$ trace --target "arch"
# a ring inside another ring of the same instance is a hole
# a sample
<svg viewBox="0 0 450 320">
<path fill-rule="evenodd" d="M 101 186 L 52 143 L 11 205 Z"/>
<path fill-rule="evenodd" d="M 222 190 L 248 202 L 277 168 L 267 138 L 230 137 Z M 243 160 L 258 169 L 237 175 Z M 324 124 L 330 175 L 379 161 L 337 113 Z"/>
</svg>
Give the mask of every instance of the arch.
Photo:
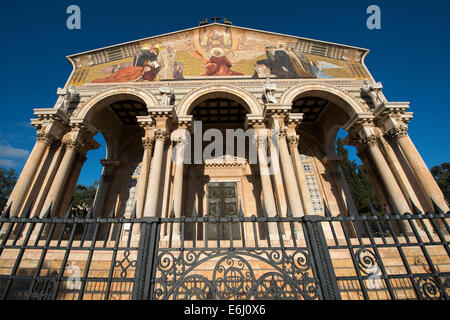
<svg viewBox="0 0 450 320">
<path fill-rule="evenodd" d="M 85 103 L 83 107 L 79 109 L 74 111 L 73 117 L 79 119 L 90 119 L 96 112 L 100 110 L 104 107 L 118 100 L 127 99 L 135 99 L 140 101 L 146 105 L 148 109 L 153 106 L 158 105 L 158 101 L 152 94 L 145 90 L 138 88 L 130 86 L 122 87 L 117 87 L 108 89 L 97 94 L 92 97 Z"/>
<path fill-rule="evenodd" d="M 247 110 L 251 114 L 258 115 L 262 114 L 262 109 L 257 99 L 248 92 L 238 87 L 230 85 L 211 85 L 195 89 L 186 95 L 181 101 L 178 108 L 178 116 L 186 116 L 190 114 L 195 106 L 203 99 L 207 99 L 213 97 L 223 97 L 234 98 L 238 100 Z"/>
<path fill-rule="evenodd" d="M 287 90 L 282 96 L 280 100 L 280 104 L 291 105 L 295 99 L 301 96 L 305 96 L 311 94 L 315 96 L 321 97 L 330 101 L 343 108 L 346 113 L 351 117 L 357 114 L 366 112 L 359 102 L 352 96 L 347 92 L 334 86 L 328 84 L 320 83 L 306 83 L 297 85 Z"/>
</svg>

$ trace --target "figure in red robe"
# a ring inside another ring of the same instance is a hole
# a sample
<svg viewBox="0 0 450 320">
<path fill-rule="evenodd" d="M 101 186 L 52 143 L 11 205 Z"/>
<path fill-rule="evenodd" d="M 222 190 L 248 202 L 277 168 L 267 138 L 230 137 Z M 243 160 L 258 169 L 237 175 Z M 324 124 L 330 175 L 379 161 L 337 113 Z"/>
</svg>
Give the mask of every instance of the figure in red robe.
<svg viewBox="0 0 450 320">
<path fill-rule="evenodd" d="M 231 63 L 224 54 L 222 49 L 218 48 L 212 49 L 212 54 L 206 65 L 206 73 L 202 76 L 220 76 L 239 75 L 243 75 L 243 73 L 237 72 L 231 70 L 232 65 Z"/>
</svg>

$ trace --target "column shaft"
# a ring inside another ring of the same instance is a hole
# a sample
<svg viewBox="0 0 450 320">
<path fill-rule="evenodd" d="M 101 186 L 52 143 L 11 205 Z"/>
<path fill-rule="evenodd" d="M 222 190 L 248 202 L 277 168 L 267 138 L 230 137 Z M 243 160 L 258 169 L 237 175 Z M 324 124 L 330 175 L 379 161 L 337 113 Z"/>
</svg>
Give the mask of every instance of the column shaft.
<svg viewBox="0 0 450 320">
<path fill-rule="evenodd" d="M 165 142 L 167 138 L 167 134 L 166 130 L 159 129 L 155 131 L 155 149 L 151 167 L 151 169 L 147 191 L 147 197 L 144 212 L 144 216 L 149 217 L 153 217 L 157 216 L 157 211 L 160 188 L 161 173 Z"/>
<path fill-rule="evenodd" d="M 24 167 L 9 199 L 8 204 L 11 203 L 11 207 L 10 216 L 16 216 L 20 214 L 19 210 L 24 202 L 38 169 L 42 161 L 43 156 L 49 145 L 49 143 L 42 140 L 38 139 Z"/>
<path fill-rule="evenodd" d="M 392 203 L 401 215 L 407 213 L 411 213 L 411 210 L 394 176 L 381 151 L 376 143 L 376 139 L 373 135 L 371 138 L 373 140 L 368 143 L 368 149 L 374 161 L 376 167 L 382 179 Z M 407 221 L 400 221 L 401 231 L 408 234 L 412 233 L 412 229 Z"/>
<path fill-rule="evenodd" d="M 183 186 L 184 162 L 184 141 L 179 141 L 176 148 L 176 158 L 175 171 L 173 193 L 173 202 L 175 217 L 180 219 L 182 211 L 182 207 L 183 193 L 182 194 Z M 174 235 L 176 236 L 180 234 L 180 224 L 176 223 L 174 226 Z"/>
<path fill-rule="evenodd" d="M 448 212 L 449 208 L 447 203 L 444 197 L 442 192 L 430 172 L 430 171 L 408 135 L 401 135 L 397 139 L 399 146 L 406 158 L 411 167 L 419 182 L 422 186 L 425 192 L 427 197 L 431 198 L 444 212 Z"/>
<path fill-rule="evenodd" d="M 147 189 L 149 175 L 151 154 L 153 150 L 153 140 L 149 138 L 143 138 L 144 151 L 143 156 L 139 177 L 136 189 L 136 216 L 142 218 L 145 205 L 145 197 Z"/>
<path fill-rule="evenodd" d="M 289 204 L 292 211 L 294 217 L 299 217 L 304 216 L 303 206 L 300 197 L 299 191 L 291 158 L 288 149 L 285 135 L 281 135 L 279 140 L 280 144 L 280 154 L 282 170 L 283 170 L 284 180 L 286 187 Z"/>
<path fill-rule="evenodd" d="M 39 216 L 45 201 L 45 199 L 50 188 L 53 180 L 59 167 L 64 153 L 61 144 L 53 154 L 53 158 L 44 180 L 37 197 L 33 211 L 33 216 Z"/>
<path fill-rule="evenodd" d="M 264 206 L 269 217 L 273 217 L 277 215 L 277 211 L 275 201 L 274 194 L 271 181 L 270 172 L 268 167 L 265 149 L 265 143 L 266 137 L 260 136 L 258 139 L 258 163 L 260 171 L 262 189 L 263 193 L 263 198 Z M 267 236 L 277 240 L 277 227 L 272 223 L 268 224 L 269 233 Z"/>
<path fill-rule="evenodd" d="M 306 178 L 304 174 L 303 167 L 301 163 L 301 158 L 298 149 L 298 140 L 299 140 L 297 136 L 290 136 L 289 139 L 289 146 L 291 154 L 293 158 L 293 163 L 295 172 L 295 176 L 297 180 L 298 184 L 299 192 L 300 193 L 303 206 L 304 214 L 307 215 L 314 215 L 314 209 L 313 205 L 312 200 L 309 194 L 308 189 Z"/>
<path fill-rule="evenodd" d="M 64 154 L 63 158 L 57 172 L 46 198 L 43 208 L 42 215 L 48 208 L 52 203 L 52 216 L 59 215 L 58 208 L 61 198 L 64 191 L 64 187 L 69 177 L 75 160 L 77 155 L 76 147 L 70 143 L 66 143 L 66 150 Z"/>
</svg>

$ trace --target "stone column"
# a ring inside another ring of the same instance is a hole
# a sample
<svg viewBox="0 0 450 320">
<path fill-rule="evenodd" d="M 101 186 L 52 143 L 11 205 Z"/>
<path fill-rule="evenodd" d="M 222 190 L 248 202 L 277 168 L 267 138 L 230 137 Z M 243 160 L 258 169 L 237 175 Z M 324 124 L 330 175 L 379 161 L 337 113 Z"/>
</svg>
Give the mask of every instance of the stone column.
<svg viewBox="0 0 450 320">
<path fill-rule="evenodd" d="M 164 147 L 165 143 L 168 138 L 168 133 L 166 129 L 155 129 L 154 133 L 155 141 L 155 147 L 154 154 L 152 162 L 148 188 L 144 212 L 144 216 L 149 217 L 153 217 L 157 216 L 157 209 L 159 196 L 162 164 L 164 151 Z"/>
<path fill-rule="evenodd" d="M 373 160 L 379 174 L 391 200 L 393 205 L 401 215 L 407 213 L 411 213 L 411 210 L 393 174 L 382 153 L 377 144 L 377 137 L 373 134 L 365 137 L 360 140 L 361 143 L 366 146 L 367 149 Z M 408 222 L 402 221 L 400 224 L 403 233 L 412 233 L 412 230 Z"/>
<path fill-rule="evenodd" d="M 94 217 L 102 217 L 103 207 L 104 209 L 104 204 L 108 191 L 110 182 L 113 176 L 114 169 L 121 163 L 117 160 L 109 160 L 103 159 L 99 162 L 103 165 L 103 170 L 99 184 L 97 190 L 93 203 L 93 208 L 92 212 Z"/>
<path fill-rule="evenodd" d="M 182 213 L 183 187 L 184 162 L 184 152 L 186 140 L 184 137 L 180 137 L 175 140 L 176 144 L 176 155 L 174 180 L 173 195 L 173 205 L 175 216 L 175 218 L 180 218 Z M 179 239 L 180 235 L 180 224 L 176 223 L 174 225 L 174 237 Z"/>
<path fill-rule="evenodd" d="M 145 197 L 147 189 L 148 181 L 148 177 L 150 169 L 150 165 L 151 157 L 153 150 L 154 141 L 153 137 L 146 137 L 148 136 L 142 138 L 142 141 L 144 150 L 139 177 L 136 188 L 136 217 L 142 217 L 145 205 Z"/>
<path fill-rule="evenodd" d="M 22 205 L 25 201 L 27 195 L 38 169 L 43 161 L 43 157 L 53 140 L 53 137 L 41 131 L 38 134 L 38 138 L 36 143 L 29 157 L 11 194 L 7 206 L 11 203 L 11 207 L 10 216 L 17 216 L 22 212 L 19 212 Z"/>
<path fill-rule="evenodd" d="M 284 180 L 286 187 L 289 204 L 292 211 L 294 217 L 300 217 L 304 216 L 303 206 L 300 197 L 299 189 L 295 177 L 296 177 L 291 157 L 288 150 L 286 139 L 287 134 L 285 128 L 281 128 L 279 138 L 280 136 L 279 143 L 281 164 L 283 172 Z"/>
<path fill-rule="evenodd" d="M 275 202 L 274 193 L 271 182 L 270 171 L 268 167 L 266 154 L 267 138 L 264 134 L 260 134 L 264 131 L 259 131 L 257 139 L 258 159 L 258 163 L 260 171 L 264 206 L 269 217 L 273 217 L 277 215 L 277 211 Z M 274 239 L 278 239 L 277 229 L 276 225 L 272 224 L 269 224 L 269 237 Z"/>
<path fill-rule="evenodd" d="M 76 159 L 77 155 L 80 151 L 81 145 L 79 142 L 71 140 L 64 140 L 63 143 L 65 148 L 65 152 L 62 160 L 51 186 L 46 198 L 41 215 L 52 205 L 52 216 L 59 215 L 58 209 L 59 203 L 61 199 L 64 187 L 72 169 Z"/>
<path fill-rule="evenodd" d="M 440 189 L 421 156 L 408 135 L 406 126 L 401 126 L 391 129 L 388 133 L 398 144 L 402 152 L 405 157 L 423 189 L 427 197 L 434 201 L 439 208 L 444 212 L 449 212 L 449 207 Z"/>
<path fill-rule="evenodd" d="M 52 161 L 49 167 L 42 185 L 36 199 L 35 205 L 33 209 L 33 216 L 39 216 L 45 201 L 45 199 L 50 188 L 53 180 L 59 167 L 64 153 L 62 143 L 59 141 L 53 143 L 50 150 L 54 149 L 52 153 L 53 157 Z"/>
<path fill-rule="evenodd" d="M 299 136 L 295 135 L 288 136 L 289 146 L 290 152 L 293 159 L 293 164 L 295 172 L 295 176 L 297 181 L 305 215 L 314 215 L 314 209 L 312 201 L 308 191 L 308 187 L 305 175 L 304 174 L 303 167 L 301 163 L 301 159 L 298 148 L 299 140 Z"/>
</svg>

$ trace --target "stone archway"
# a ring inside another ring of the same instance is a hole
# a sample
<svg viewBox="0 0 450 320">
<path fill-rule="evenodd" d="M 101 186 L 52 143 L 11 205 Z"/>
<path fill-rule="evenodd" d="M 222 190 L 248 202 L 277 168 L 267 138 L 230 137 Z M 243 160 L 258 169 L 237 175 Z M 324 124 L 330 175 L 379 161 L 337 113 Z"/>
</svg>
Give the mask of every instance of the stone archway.
<svg viewBox="0 0 450 320">
<path fill-rule="evenodd" d="M 78 119 L 82 119 L 85 121 L 91 119 L 96 112 L 110 104 L 115 101 L 120 100 L 126 98 L 133 98 L 138 100 L 145 104 L 148 109 L 154 106 L 159 105 L 157 99 L 150 93 L 146 90 L 134 87 L 125 87 L 121 86 L 108 89 L 97 94 L 92 97 L 82 106 L 76 109 L 71 118 Z"/>
<path fill-rule="evenodd" d="M 178 107 L 178 116 L 186 116 L 190 114 L 195 106 L 203 99 L 220 97 L 236 99 L 240 103 L 245 106 L 248 112 L 253 115 L 262 115 L 263 109 L 257 99 L 248 92 L 238 87 L 229 85 L 210 85 L 196 89 L 195 89 L 187 94 L 181 101 Z"/>
<path fill-rule="evenodd" d="M 351 117 L 359 114 L 367 112 L 367 111 L 355 98 L 345 91 L 338 88 L 334 86 L 322 83 L 305 83 L 293 87 L 287 90 L 282 96 L 280 100 L 280 104 L 291 105 L 297 98 L 308 95 L 312 95 L 320 97 L 328 100 L 342 107 L 345 112 Z"/>
</svg>

